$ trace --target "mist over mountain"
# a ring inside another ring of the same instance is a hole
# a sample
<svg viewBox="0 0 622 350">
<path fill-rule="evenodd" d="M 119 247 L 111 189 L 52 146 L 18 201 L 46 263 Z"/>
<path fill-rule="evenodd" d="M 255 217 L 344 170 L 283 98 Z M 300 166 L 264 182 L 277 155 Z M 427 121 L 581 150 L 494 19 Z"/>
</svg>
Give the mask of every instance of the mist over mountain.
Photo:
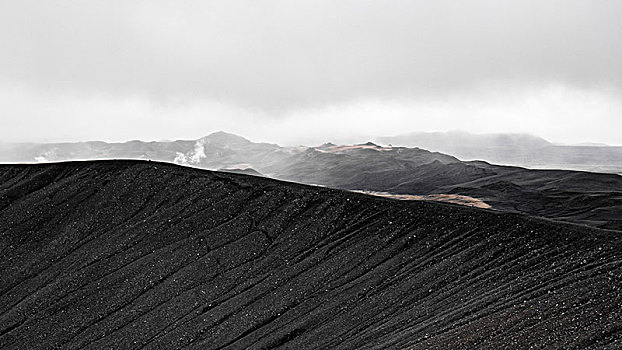
<svg viewBox="0 0 622 350">
<path fill-rule="evenodd" d="M 593 143 L 585 143 L 574 145 L 562 145 L 554 144 L 542 138 L 528 134 L 473 134 L 461 131 L 449 132 L 418 132 L 389 137 L 369 137 L 384 145 L 422 148 L 435 152 L 440 152 L 454 156 L 462 160 L 482 160 L 497 164 L 519 166 L 537 169 L 551 169 L 574 170 L 622 174 L 622 147 Z M 222 147 L 235 148 L 238 152 L 248 151 L 250 159 L 257 150 L 266 153 L 272 151 L 290 153 L 309 147 L 281 147 L 275 144 L 263 143 L 255 143 L 236 135 L 223 132 L 217 132 L 196 140 L 158 141 L 145 142 L 137 140 L 121 143 L 110 143 L 98 141 L 70 143 L 52 143 L 48 144 L 34 143 L 0 143 L 0 162 L 36 162 L 117 158 L 148 159 L 166 161 L 174 161 L 180 164 L 195 164 L 207 159 L 214 160 L 215 154 L 202 154 Z M 214 169 L 235 164 L 238 160 L 221 155 L 217 155 L 223 163 L 203 164 L 206 168 Z"/>
<path fill-rule="evenodd" d="M 449 132 L 421 132 L 411 133 L 390 137 L 378 137 L 379 142 L 398 146 L 415 147 L 451 154 L 463 160 L 482 160 L 498 164 L 522 166 L 531 168 L 575 170 L 612 173 L 622 174 L 622 147 L 595 143 L 583 143 L 576 145 L 557 145 L 539 137 L 527 134 L 473 134 L 461 131 Z"/>
</svg>

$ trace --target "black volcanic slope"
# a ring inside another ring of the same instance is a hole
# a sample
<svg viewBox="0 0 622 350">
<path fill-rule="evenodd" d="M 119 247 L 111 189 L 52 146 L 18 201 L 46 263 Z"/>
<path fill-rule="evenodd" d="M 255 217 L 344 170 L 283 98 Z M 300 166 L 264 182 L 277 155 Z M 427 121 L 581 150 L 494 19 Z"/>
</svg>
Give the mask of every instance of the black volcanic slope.
<svg viewBox="0 0 622 350">
<path fill-rule="evenodd" d="M 339 349 L 604 348 L 622 348 L 622 242 L 619 233 L 482 210 L 424 202 L 404 202 L 238 174 L 218 173 L 154 162 L 130 161 L 100 161 L 41 165 L 0 166 L 0 347 L 4 349 L 48 348 L 133 349 L 187 348 L 192 349 Z"/>
</svg>

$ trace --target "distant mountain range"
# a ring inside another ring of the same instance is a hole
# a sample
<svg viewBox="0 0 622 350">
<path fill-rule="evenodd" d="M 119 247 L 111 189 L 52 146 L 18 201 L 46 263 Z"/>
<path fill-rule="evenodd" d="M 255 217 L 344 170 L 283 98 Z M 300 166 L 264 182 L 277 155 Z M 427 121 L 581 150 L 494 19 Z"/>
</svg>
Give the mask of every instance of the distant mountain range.
<svg viewBox="0 0 622 350">
<path fill-rule="evenodd" d="M 463 160 L 482 160 L 498 164 L 521 166 L 533 168 L 576 170 L 615 173 L 622 174 L 622 147 L 591 143 L 584 143 L 576 145 L 557 145 L 539 137 L 526 134 L 472 134 L 461 131 L 454 131 L 450 132 L 418 132 L 389 137 L 378 137 L 378 142 L 384 144 L 391 144 L 395 146 L 418 147 L 430 150 L 451 154 Z"/>
<path fill-rule="evenodd" d="M 195 141 L 153 142 L 132 141 L 124 143 L 87 142 L 77 143 L 6 145 L 0 152 L 0 162 L 62 161 L 66 160 L 126 158 L 158 160 L 207 169 L 261 175 L 283 180 L 386 195 L 406 195 L 448 201 L 454 196 L 459 196 L 456 202 L 490 206 L 494 209 L 528 214 L 604 228 L 622 230 L 622 175 L 604 174 L 562 170 L 531 170 L 518 167 L 493 165 L 482 161 L 462 161 L 453 156 L 417 148 L 378 145 L 371 143 L 352 145 L 336 145 L 328 143 L 317 147 L 284 147 L 274 144 L 252 142 L 242 137 L 222 132 L 218 132 Z M 524 136 L 510 137 L 494 137 L 466 142 L 482 148 L 487 144 L 495 144 L 502 149 L 517 147 L 551 147 L 545 140 Z"/>
</svg>

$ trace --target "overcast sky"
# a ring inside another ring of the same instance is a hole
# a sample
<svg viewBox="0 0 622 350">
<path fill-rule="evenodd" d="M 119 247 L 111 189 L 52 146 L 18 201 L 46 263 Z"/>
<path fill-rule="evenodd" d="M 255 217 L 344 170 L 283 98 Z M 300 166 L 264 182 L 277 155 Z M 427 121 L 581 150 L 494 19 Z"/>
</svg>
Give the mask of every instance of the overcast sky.
<svg viewBox="0 0 622 350">
<path fill-rule="evenodd" d="M 600 142 L 622 145 L 622 1 L 574 0 L 378 1 L 291 1 L 172 1 L 1 0 L 0 5 L 0 141 L 37 141 L 194 139 L 221 129 L 255 140 L 291 144 L 346 140 L 354 135 L 391 135 L 414 131 L 529 132 L 557 142 Z"/>
</svg>

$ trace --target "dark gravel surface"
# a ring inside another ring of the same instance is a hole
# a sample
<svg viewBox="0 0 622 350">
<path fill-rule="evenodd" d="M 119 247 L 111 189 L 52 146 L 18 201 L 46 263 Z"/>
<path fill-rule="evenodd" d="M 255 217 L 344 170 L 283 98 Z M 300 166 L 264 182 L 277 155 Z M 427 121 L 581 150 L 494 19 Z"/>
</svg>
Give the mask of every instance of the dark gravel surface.
<svg viewBox="0 0 622 350">
<path fill-rule="evenodd" d="M 211 172 L 155 162 L 131 161 L 100 161 L 39 165 L 0 165 L 0 349 L 58 348 L 67 349 L 269 349 L 474 349 L 622 348 L 622 239 L 620 233 L 535 219 L 527 216 L 432 203 L 399 201 L 236 174 Z"/>
</svg>

